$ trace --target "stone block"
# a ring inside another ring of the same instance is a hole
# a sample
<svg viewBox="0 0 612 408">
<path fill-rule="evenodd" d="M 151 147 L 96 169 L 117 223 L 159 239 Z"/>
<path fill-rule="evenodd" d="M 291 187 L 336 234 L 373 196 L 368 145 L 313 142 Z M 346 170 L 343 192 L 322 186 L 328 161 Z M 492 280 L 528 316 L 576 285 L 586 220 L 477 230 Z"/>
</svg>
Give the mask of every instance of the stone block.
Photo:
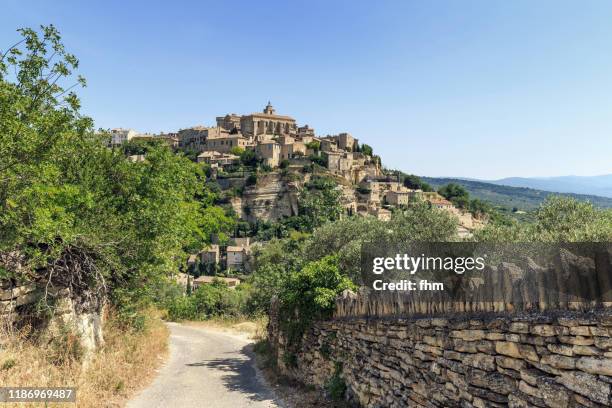
<svg viewBox="0 0 612 408">
<path fill-rule="evenodd" d="M 576 359 L 572 357 L 565 356 L 556 354 L 551 354 L 542 357 L 540 361 L 541 364 L 549 365 L 555 368 L 562 369 L 574 369 L 576 366 Z"/>
<path fill-rule="evenodd" d="M 556 383 L 553 379 L 540 377 L 538 380 L 537 385 L 542 395 L 542 399 L 547 407 L 556 408 L 568 408 L 572 399 L 569 391 L 564 387 Z"/>
<path fill-rule="evenodd" d="M 596 376 L 578 371 L 572 372 L 564 372 L 556 381 L 569 389 L 584 396 L 593 401 L 602 404 L 609 404 L 611 389 L 611 385 L 598 380 Z"/>
<path fill-rule="evenodd" d="M 562 344 L 548 344 L 547 346 L 548 350 L 552 352 L 552 353 L 564 355 L 570 357 L 574 355 L 573 347 L 571 346 L 566 345 Z"/>
<path fill-rule="evenodd" d="M 592 357 L 581 357 L 576 364 L 576 368 L 585 372 L 593 374 L 597 374 L 601 375 L 612 376 L 612 359 Z"/>
</svg>

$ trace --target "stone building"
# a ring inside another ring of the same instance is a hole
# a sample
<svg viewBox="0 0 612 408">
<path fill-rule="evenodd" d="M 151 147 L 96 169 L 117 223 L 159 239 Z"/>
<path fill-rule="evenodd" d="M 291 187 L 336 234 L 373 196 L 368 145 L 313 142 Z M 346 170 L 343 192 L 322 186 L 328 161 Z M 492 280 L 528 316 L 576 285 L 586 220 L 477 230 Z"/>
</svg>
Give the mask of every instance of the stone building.
<svg viewBox="0 0 612 408">
<path fill-rule="evenodd" d="M 215 244 L 211 244 L 208 248 L 204 249 L 200 252 L 200 259 L 203 264 L 215 264 L 213 265 L 219 264 L 220 260 L 220 254 L 219 245 Z"/>
<path fill-rule="evenodd" d="M 205 151 L 197 156 L 196 161 L 199 163 L 203 162 L 209 164 L 213 166 L 224 166 L 234 164 L 240 161 L 240 157 L 232 154 L 222 153 L 215 151 Z"/>
<path fill-rule="evenodd" d="M 134 130 L 132 129 L 116 128 L 110 130 L 111 137 L 110 144 L 111 147 L 119 146 L 124 143 L 128 142 L 139 134 Z"/>
<path fill-rule="evenodd" d="M 217 127 L 223 128 L 229 132 L 240 132 L 240 124 L 241 116 L 233 113 L 222 116 L 216 118 Z"/>
<path fill-rule="evenodd" d="M 258 156 L 263 159 L 264 164 L 269 166 L 273 168 L 278 166 L 280 162 L 281 150 L 281 145 L 273 141 L 257 144 L 255 149 Z"/>
<path fill-rule="evenodd" d="M 410 201 L 410 193 L 407 191 L 388 191 L 385 195 L 385 200 L 388 204 L 397 206 L 402 205 L 408 205 Z"/>
<path fill-rule="evenodd" d="M 301 127 L 298 127 L 297 132 L 298 136 L 302 138 L 309 137 L 315 137 L 315 131 L 314 129 L 309 127 L 309 125 L 305 125 Z"/>
<path fill-rule="evenodd" d="M 224 131 L 220 128 L 213 128 L 202 126 L 195 126 L 190 128 L 179 130 L 178 135 L 179 148 L 184 149 L 192 149 L 199 152 L 203 151 L 206 144 L 206 140 L 210 137 L 221 137 L 222 132 L 227 134 L 230 132 Z"/>
<path fill-rule="evenodd" d="M 227 269 L 236 270 L 243 270 L 246 259 L 247 254 L 247 250 L 243 247 L 239 246 L 228 246 L 226 250 L 227 255 L 226 262 Z"/>
<path fill-rule="evenodd" d="M 253 113 L 241 116 L 234 114 L 230 114 L 216 118 L 217 126 L 229 132 L 239 132 L 248 137 L 250 136 L 255 137 L 266 134 L 277 135 L 297 134 L 297 127 L 295 119 L 289 116 L 277 115 L 272 105 L 268 103 L 261 113 Z"/>
<path fill-rule="evenodd" d="M 250 141 L 250 140 L 244 137 L 240 134 L 236 134 L 222 133 L 222 137 L 210 137 L 206 139 L 202 147 L 202 151 L 215 151 L 221 153 L 229 153 L 233 148 L 238 147 L 242 149 L 245 149 L 253 144 Z"/>
</svg>

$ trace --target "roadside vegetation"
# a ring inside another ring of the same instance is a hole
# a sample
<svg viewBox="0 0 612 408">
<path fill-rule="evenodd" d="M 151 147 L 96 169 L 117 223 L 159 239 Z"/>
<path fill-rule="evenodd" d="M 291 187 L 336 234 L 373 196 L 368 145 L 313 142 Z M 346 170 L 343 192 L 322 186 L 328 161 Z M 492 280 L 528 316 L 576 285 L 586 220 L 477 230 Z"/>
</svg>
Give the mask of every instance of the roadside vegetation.
<svg viewBox="0 0 612 408">
<path fill-rule="evenodd" d="M 125 326 L 115 314 L 108 314 L 104 332 L 105 342 L 103 347 L 83 365 L 83 351 L 73 333 L 67 333 L 46 341 L 34 340 L 26 328 L 16 332 L 6 327 L 2 328 L 2 338 L 9 339 L 0 350 L 0 384 L 7 386 L 68 387 L 77 387 L 77 403 L 78 407 L 95 408 L 102 406 L 122 406 L 128 398 L 151 380 L 167 353 L 168 330 L 156 316 L 155 312 L 150 311 L 145 330 L 135 330 Z M 19 403 L 6 406 L 39 407 L 41 403 L 33 404 Z M 66 404 L 54 404 L 61 407 Z"/>
<path fill-rule="evenodd" d="M 90 356 L 84 356 L 77 334 L 68 331 L 50 342 L 45 340 L 45 325 L 56 313 L 52 296 L 43 297 L 19 324 L 19 329 L 1 332 L 0 383 L 4 385 L 66 385 L 66 381 L 79 386 L 80 406 L 99 406 L 100 401 L 123 399 L 143 382 L 164 353 L 167 334 L 153 310 L 159 299 L 169 296 L 168 285 L 191 251 L 201 248 L 213 235 L 228 235 L 235 221 L 221 208 L 214 205 L 217 195 L 206 183 L 204 169 L 181 154 L 176 154 L 163 142 L 108 148 L 109 134 L 102 130 L 94 131 L 92 120 L 80 113 L 81 104 L 75 91 L 87 83 L 75 73 L 79 60 L 65 50 L 58 32 L 53 26 L 42 26 L 39 30 L 19 29 L 22 39 L 0 53 L 0 255 L 7 260 L 0 264 L 0 282 L 6 287 L 31 283 L 44 287 L 68 288 L 79 310 L 100 313 L 104 304 L 112 313 L 105 327 L 106 345 Z M 132 153 L 147 154 L 144 161 L 131 161 L 127 156 Z"/>
</svg>

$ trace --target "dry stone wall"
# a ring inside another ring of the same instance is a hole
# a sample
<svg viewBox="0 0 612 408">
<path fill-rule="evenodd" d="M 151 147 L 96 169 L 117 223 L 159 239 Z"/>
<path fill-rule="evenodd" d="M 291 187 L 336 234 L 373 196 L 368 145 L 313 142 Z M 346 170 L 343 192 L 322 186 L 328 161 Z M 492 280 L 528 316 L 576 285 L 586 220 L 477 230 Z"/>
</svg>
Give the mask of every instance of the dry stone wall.
<svg viewBox="0 0 612 408">
<path fill-rule="evenodd" d="M 318 322 L 305 334 L 299 354 L 288 356 L 285 340 L 278 329 L 278 323 L 274 307 L 269 328 L 270 338 L 278 352 L 278 365 L 284 373 L 305 383 L 324 387 L 338 370 L 347 386 L 347 397 L 353 404 L 365 407 L 593 407 L 612 406 L 612 310 L 603 308 L 593 311 L 540 312 L 508 314 L 457 314 L 451 317 L 395 318 L 373 318 L 347 317 Z"/>
<path fill-rule="evenodd" d="M 61 332 L 64 328 L 68 328 L 80 336 L 82 346 L 87 354 L 100 346 L 104 343 L 102 331 L 103 321 L 103 311 L 80 310 L 72 297 L 69 289 L 49 287 L 34 283 L 23 284 L 17 285 L 8 281 L 0 282 L 0 323 L 19 326 L 33 321 L 32 319 L 36 314 L 37 305 L 46 296 L 46 303 L 50 304 L 50 317 L 44 320 L 44 335 L 52 337 Z"/>
</svg>

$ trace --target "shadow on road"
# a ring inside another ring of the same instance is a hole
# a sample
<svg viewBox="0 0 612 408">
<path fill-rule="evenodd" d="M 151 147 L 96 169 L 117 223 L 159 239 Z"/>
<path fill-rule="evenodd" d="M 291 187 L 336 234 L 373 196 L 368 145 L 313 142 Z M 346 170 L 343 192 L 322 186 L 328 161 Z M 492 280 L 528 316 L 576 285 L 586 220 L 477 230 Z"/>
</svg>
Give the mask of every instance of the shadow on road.
<svg viewBox="0 0 612 408">
<path fill-rule="evenodd" d="M 206 367 L 214 370 L 218 370 L 226 373 L 222 377 L 224 385 L 231 391 L 239 392 L 245 394 L 250 400 L 257 401 L 274 400 L 274 398 L 268 390 L 258 381 L 254 364 L 255 364 L 252 350 L 250 344 L 241 349 L 240 354 L 242 358 L 231 357 L 208 360 L 186 364 L 191 367 Z"/>
</svg>

